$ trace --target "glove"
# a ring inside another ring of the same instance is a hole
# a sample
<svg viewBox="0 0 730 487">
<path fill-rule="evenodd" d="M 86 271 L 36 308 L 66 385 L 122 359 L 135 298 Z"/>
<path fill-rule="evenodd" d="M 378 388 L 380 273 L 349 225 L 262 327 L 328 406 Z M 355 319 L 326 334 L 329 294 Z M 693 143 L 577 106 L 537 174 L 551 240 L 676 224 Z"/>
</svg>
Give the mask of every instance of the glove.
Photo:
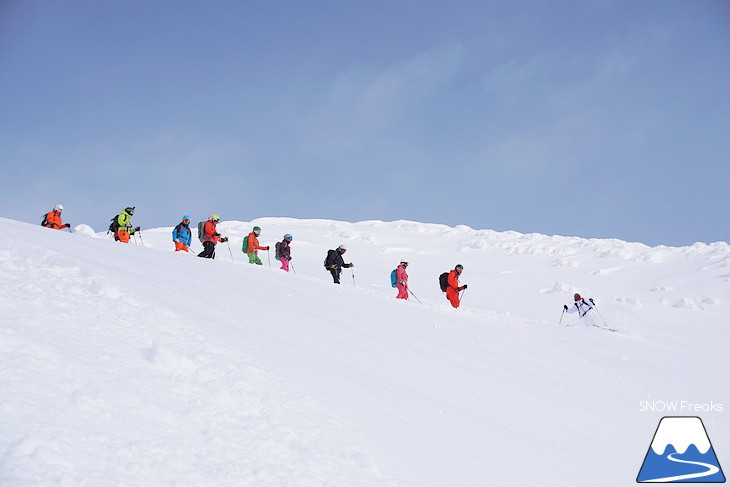
<svg viewBox="0 0 730 487">
<path fill-rule="evenodd" d="M 354 266 L 354 265 L 355 264 L 351 263 L 349 264 L 352 269 Z"/>
<path fill-rule="evenodd" d="M 399 283 L 404 286 L 408 283 L 404 280 L 403 280 Z"/>
<path fill-rule="evenodd" d="M 134 228 L 135 233 L 136 232 L 139 232 L 141 230 L 140 226 L 138 226 Z"/>
<path fill-rule="evenodd" d="M 462 286 L 461 289 L 462 290 L 468 289 L 466 288 L 468 287 L 466 284 Z"/>
<path fill-rule="evenodd" d="M 269 246 L 266 246 L 265 249 L 266 250 L 268 251 L 270 248 Z"/>
<path fill-rule="evenodd" d="M 212 236 L 216 237 L 220 237 L 221 236 L 220 234 L 216 232 L 215 234 L 214 232 Z"/>
<path fill-rule="evenodd" d="M 564 305 L 564 311 L 567 311 L 568 310 L 568 306 L 566 305 Z"/>
<path fill-rule="evenodd" d="M 67 228 L 70 228 L 71 225 L 68 223 L 67 222 L 64 226 Z"/>
<path fill-rule="evenodd" d="M 589 302 L 590 300 L 591 304 L 594 304 L 595 306 L 595 304 L 592 298 L 589 298 Z"/>
<path fill-rule="evenodd" d="M 226 242 L 228 241 L 228 237 L 223 237 L 219 240 L 222 242 Z"/>
</svg>

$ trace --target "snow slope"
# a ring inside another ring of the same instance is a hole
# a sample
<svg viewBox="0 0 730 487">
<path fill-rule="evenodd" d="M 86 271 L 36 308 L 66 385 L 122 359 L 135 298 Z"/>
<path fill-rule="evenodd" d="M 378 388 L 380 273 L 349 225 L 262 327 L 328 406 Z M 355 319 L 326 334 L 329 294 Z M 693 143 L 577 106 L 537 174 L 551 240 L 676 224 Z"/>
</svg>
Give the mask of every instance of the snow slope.
<svg viewBox="0 0 730 487">
<path fill-rule="evenodd" d="M 473 486 L 482 485 L 613 486 L 633 483 L 662 412 L 640 412 L 640 401 L 686 400 L 694 404 L 730 403 L 722 370 L 726 370 L 730 292 L 730 249 L 726 243 L 670 248 L 615 241 L 524 234 L 409 222 L 346 222 L 265 218 L 249 222 L 224 222 L 218 227 L 232 242 L 219 245 L 214 262 L 171 251 L 170 228 L 143 231 L 144 246 L 119 244 L 81 224 L 72 235 L 0 217 L 0 486 Z M 294 273 L 284 274 L 262 251 L 263 267 L 246 264 L 239 243 L 254 224 L 263 227 L 262 244 L 272 244 L 286 232 L 293 234 Z M 581 326 L 574 315 L 560 316 L 575 291 L 595 299 L 603 318 L 617 333 Z M 703 419 L 721 464 L 730 451 L 730 429 L 724 411 L 691 411 Z M 438 288 L 437 275 L 463 263 L 462 283 L 468 284 L 460 310 L 451 309 Z M 347 243 L 346 259 L 355 263 L 354 273 L 344 270 L 342 285 L 336 287 L 321 266 L 327 249 Z M 422 303 L 397 301 L 388 276 L 400 259 L 408 259 L 411 288 Z"/>
</svg>

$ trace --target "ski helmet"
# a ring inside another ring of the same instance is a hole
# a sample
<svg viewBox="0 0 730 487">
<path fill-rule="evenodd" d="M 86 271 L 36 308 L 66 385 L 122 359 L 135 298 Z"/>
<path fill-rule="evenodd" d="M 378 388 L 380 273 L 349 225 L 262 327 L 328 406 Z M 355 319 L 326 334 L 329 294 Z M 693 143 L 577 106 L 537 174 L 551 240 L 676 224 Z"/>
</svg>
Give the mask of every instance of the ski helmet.
<svg viewBox="0 0 730 487">
<path fill-rule="evenodd" d="M 407 267 L 409 264 L 409 262 L 404 260 L 401 260 L 400 264 Z"/>
<path fill-rule="evenodd" d="M 287 234 L 284 235 L 284 239 L 290 241 L 294 240 L 293 239 L 292 235 L 287 233 Z"/>
<path fill-rule="evenodd" d="M 254 228 L 253 226 L 253 231 L 257 236 L 260 235 L 261 231 L 261 228 L 257 226 L 255 226 Z"/>
<path fill-rule="evenodd" d="M 134 213 L 135 207 L 126 207 L 125 210 L 128 214 L 133 215 Z"/>
<path fill-rule="evenodd" d="M 62 212 L 64 208 L 62 207 L 64 206 L 59 203 L 54 206 L 54 210 L 59 211 L 57 212 Z"/>
<path fill-rule="evenodd" d="M 188 215 L 184 215 L 182 219 L 183 221 L 186 220 L 191 221 L 191 217 Z"/>
<path fill-rule="evenodd" d="M 574 300 L 577 301 L 581 299 L 581 298 L 580 294 L 576 293 L 574 295 Z"/>
<path fill-rule="evenodd" d="M 219 215 L 215 214 L 211 214 L 209 218 L 209 220 L 216 222 L 220 221 L 219 220 Z"/>
<path fill-rule="evenodd" d="M 341 243 L 338 247 L 338 251 L 339 250 L 343 252 L 347 250 L 347 249 L 346 245 L 342 244 Z"/>
</svg>

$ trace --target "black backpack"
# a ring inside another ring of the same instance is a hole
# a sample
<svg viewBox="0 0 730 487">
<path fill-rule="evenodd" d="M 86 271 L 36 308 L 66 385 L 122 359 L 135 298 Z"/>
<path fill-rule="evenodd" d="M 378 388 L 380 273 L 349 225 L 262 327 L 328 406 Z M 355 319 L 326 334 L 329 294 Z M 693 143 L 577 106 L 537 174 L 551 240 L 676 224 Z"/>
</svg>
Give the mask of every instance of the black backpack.
<svg viewBox="0 0 730 487">
<path fill-rule="evenodd" d="M 449 286 L 448 281 L 449 272 L 443 272 L 439 277 L 439 284 L 442 291 L 442 292 L 446 292 Z"/>
<path fill-rule="evenodd" d="M 275 245 L 275 260 L 280 261 L 281 259 L 281 246 L 283 242 L 277 242 Z"/>
<path fill-rule="evenodd" d="M 118 217 L 119 219 L 119 214 L 117 215 L 111 219 L 111 223 L 109 227 L 108 231 L 114 234 L 117 234 L 119 228 Z"/>
</svg>

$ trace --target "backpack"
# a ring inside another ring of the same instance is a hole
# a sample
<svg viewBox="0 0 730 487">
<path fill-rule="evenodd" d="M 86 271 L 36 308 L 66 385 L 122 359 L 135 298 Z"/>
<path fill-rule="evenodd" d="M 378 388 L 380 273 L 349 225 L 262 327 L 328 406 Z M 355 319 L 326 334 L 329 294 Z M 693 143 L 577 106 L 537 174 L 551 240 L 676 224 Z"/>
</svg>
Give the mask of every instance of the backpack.
<svg viewBox="0 0 730 487">
<path fill-rule="evenodd" d="M 442 292 L 446 292 L 449 286 L 448 281 L 449 272 L 443 272 L 439 277 L 439 284 L 442 291 Z"/>
<path fill-rule="evenodd" d="M 277 242 L 275 245 L 275 260 L 280 261 L 281 259 L 281 246 L 283 242 Z"/>
<path fill-rule="evenodd" d="M 110 232 L 116 235 L 118 233 L 119 227 L 119 221 L 118 223 L 119 214 L 117 215 L 111 219 L 111 223 L 109 227 L 108 232 Z"/>
<path fill-rule="evenodd" d="M 394 269 L 391 273 L 390 278 L 392 287 L 395 288 L 397 287 L 397 269 Z"/>
<path fill-rule="evenodd" d="M 202 244 L 205 237 L 205 221 L 200 221 L 197 226 L 198 232 L 198 238 Z"/>
<path fill-rule="evenodd" d="M 47 215 L 48 214 L 43 214 L 42 219 L 41 225 L 45 227 L 48 226 Z"/>
<path fill-rule="evenodd" d="M 242 244 L 242 252 L 247 253 L 248 247 L 248 240 L 249 236 L 248 235 L 243 239 Z"/>
</svg>

